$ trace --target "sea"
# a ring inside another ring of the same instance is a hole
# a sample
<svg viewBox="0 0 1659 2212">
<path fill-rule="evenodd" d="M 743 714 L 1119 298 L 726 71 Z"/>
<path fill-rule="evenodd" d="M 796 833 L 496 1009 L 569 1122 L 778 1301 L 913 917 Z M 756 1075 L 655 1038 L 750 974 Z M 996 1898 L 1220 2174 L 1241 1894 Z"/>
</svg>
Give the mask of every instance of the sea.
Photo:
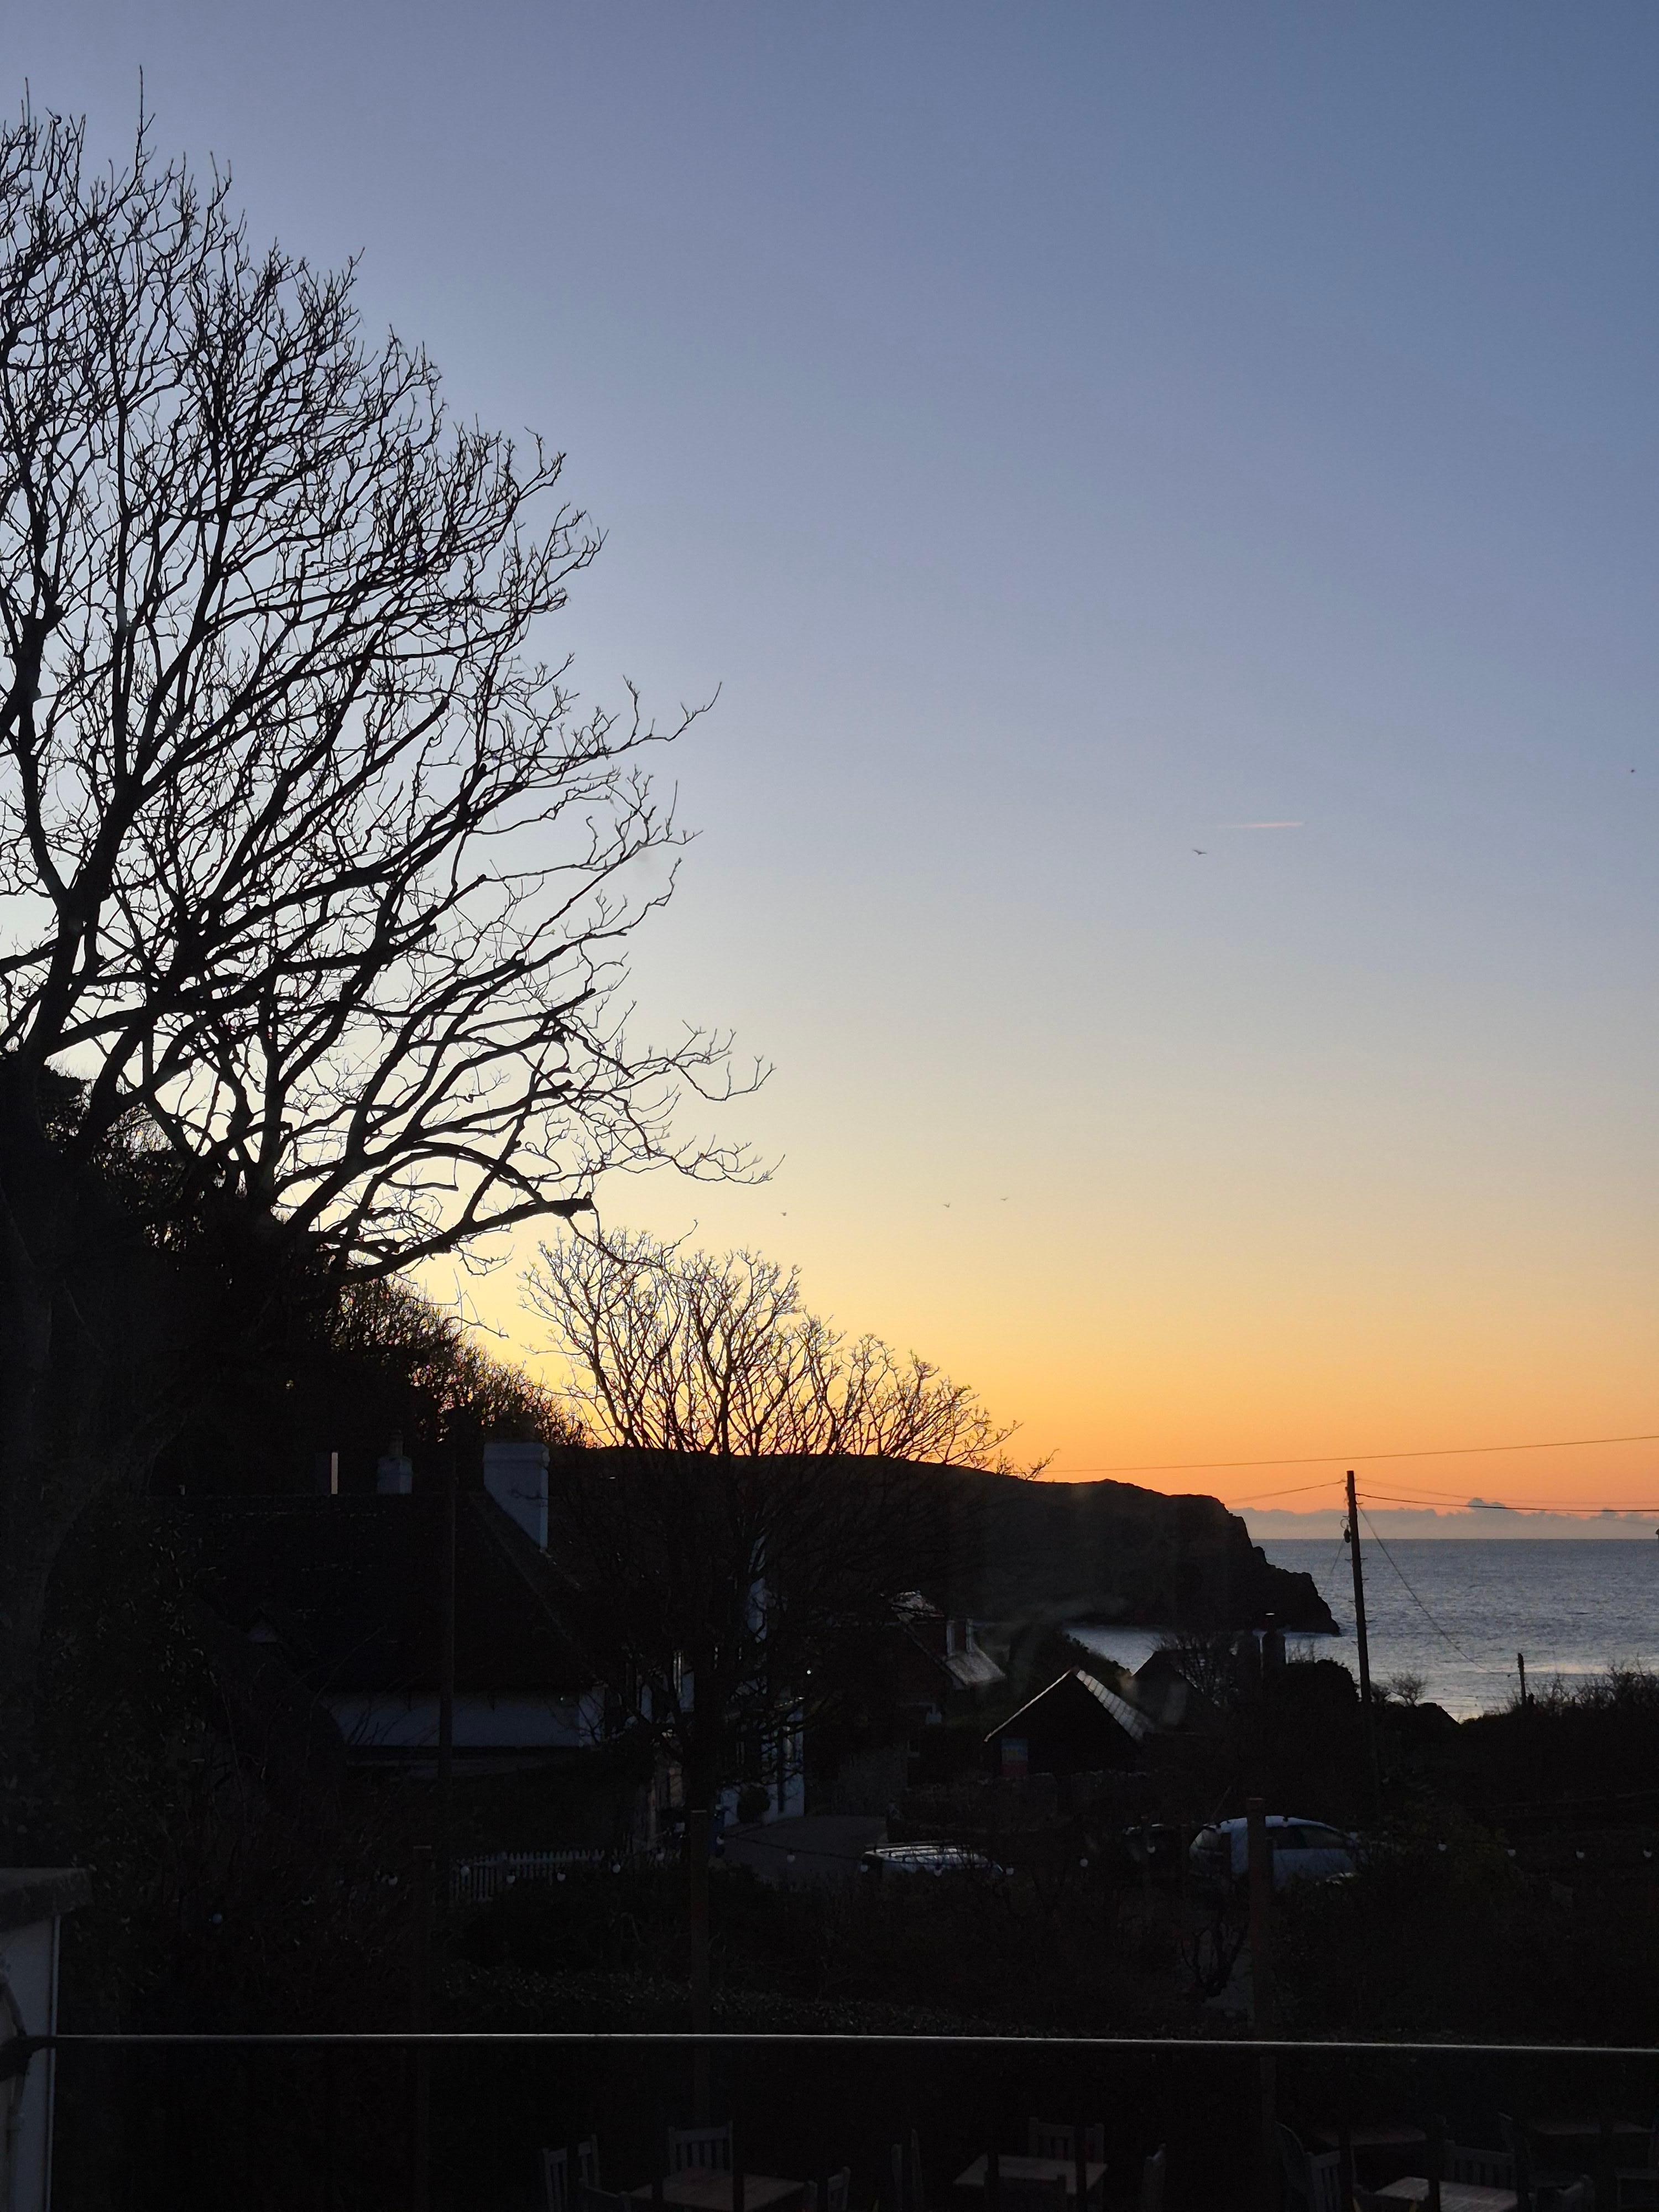
<svg viewBox="0 0 1659 2212">
<path fill-rule="evenodd" d="M 1389 1538 L 1386 1547 L 1368 1540 L 1362 1549 L 1371 1674 L 1376 1682 L 1406 1675 L 1421 1679 L 1421 1696 L 1461 1718 L 1507 1704 L 1518 1688 L 1517 1653 L 1524 1656 L 1528 1690 L 1542 1689 L 1557 1678 L 1570 1686 L 1614 1666 L 1659 1668 L 1659 1540 L 1575 1539 Z M 1340 1635 L 1293 1639 L 1306 1656 L 1336 1658 L 1358 1673 L 1351 1568 L 1346 1547 L 1333 1538 L 1264 1540 L 1261 1547 L 1272 1564 L 1310 1573 L 1339 1625 Z M 1090 1629 L 1080 1638 L 1105 1656 L 1136 1666 L 1163 1638 L 1157 1630 Z"/>
</svg>

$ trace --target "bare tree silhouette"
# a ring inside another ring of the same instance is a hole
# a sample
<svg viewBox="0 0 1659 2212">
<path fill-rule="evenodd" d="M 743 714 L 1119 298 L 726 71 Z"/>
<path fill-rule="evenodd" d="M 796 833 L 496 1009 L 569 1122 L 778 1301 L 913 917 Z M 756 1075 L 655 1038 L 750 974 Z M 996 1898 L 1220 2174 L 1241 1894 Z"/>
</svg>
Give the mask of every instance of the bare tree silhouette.
<svg viewBox="0 0 1659 2212">
<path fill-rule="evenodd" d="M 640 711 L 582 711 L 540 635 L 601 543 L 585 515 L 557 499 L 562 457 L 449 417 L 428 358 L 395 337 L 369 343 L 353 306 L 353 277 L 252 243 L 223 178 L 159 161 L 143 125 L 125 165 L 94 172 L 79 124 L 26 113 L 0 133 L 0 879 L 12 936 L 0 968 L 0 1650 L 13 1723 L 26 1709 L 46 1580 L 63 1534 L 106 1480 L 143 1473 L 205 1366 L 302 1276 L 387 1275 L 441 1253 L 483 1254 L 492 1231 L 586 1208 L 604 1170 L 669 1158 L 690 1172 L 728 1171 L 729 1153 L 677 1146 L 669 1116 L 684 1086 L 726 1090 L 724 1040 L 698 1033 L 666 1053 L 630 1048 L 615 999 L 631 930 L 669 895 L 678 833 L 643 765 L 702 710 L 658 730 Z M 183 1297 L 186 1248 L 212 1259 L 212 1291 Z M 227 1295 L 234 1261 L 258 1277 L 256 1297 Z"/>
<path fill-rule="evenodd" d="M 574 1400 L 597 1439 L 641 1449 L 701 1455 L 882 1457 L 1007 1469 L 1001 1449 L 1014 1430 L 996 1425 L 971 1391 L 914 1353 L 905 1359 L 873 1334 L 850 1339 L 803 1305 L 799 1271 L 745 1250 L 718 1257 L 665 1245 L 646 1235 L 614 1235 L 592 1242 L 573 1238 L 541 1247 L 540 1261 L 526 1277 L 528 1304 L 552 1325 L 552 1346 L 571 1364 Z"/>
</svg>

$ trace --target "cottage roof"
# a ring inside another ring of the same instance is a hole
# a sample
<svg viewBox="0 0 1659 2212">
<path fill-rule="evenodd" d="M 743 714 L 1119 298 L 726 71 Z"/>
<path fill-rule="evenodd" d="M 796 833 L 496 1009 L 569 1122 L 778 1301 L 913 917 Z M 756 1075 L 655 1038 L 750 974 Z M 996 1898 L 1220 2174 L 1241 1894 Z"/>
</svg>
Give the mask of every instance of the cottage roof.
<svg viewBox="0 0 1659 2212">
<path fill-rule="evenodd" d="M 1153 1732 L 1153 1723 L 1149 1717 L 1112 1691 L 1097 1677 L 1080 1668 L 1074 1671 L 1077 1680 L 1136 1741 L 1143 1741 Z"/>
<path fill-rule="evenodd" d="M 194 1552 L 198 1592 L 220 1618 L 244 1634 L 278 1644 L 288 1664 L 314 1692 L 435 1691 L 441 1676 L 443 1500 L 440 1496 L 213 1496 L 179 1500 L 174 1506 Z M 556 1577 L 536 1544 L 486 1494 L 464 1491 L 456 1502 L 456 1687 L 464 1692 L 576 1691 L 592 1680 L 559 1625 Z"/>
<path fill-rule="evenodd" d="M 987 1742 L 1005 1735 L 1018 1735 L 1036 1720 L 1060 1720 L 1060 1708 L 1083 1692 L 1135 1743 L 1142 1742 L 1155 1731 L 1148 1717 L 1083 1668 L 1073 1668 L 1056 1678 L 1014 1713 L 988 1733 Z"/>
<path fill-rule="evenodd" d="M 90 1893 L 88 1875 L 84 1869 L 69 1868 L 0 1867 L 0 1933 L 5 1933 L 64 1913 L 88 1901 Z"/>
<path fill-rule="evenodd" d="M 945 1656 L 942 1662 L 945 1669 L 960 1688 L 987 1688 L 1005 1679 L 1004 1669 L 988 1654 L 975 1647 Z"/>
</svg>

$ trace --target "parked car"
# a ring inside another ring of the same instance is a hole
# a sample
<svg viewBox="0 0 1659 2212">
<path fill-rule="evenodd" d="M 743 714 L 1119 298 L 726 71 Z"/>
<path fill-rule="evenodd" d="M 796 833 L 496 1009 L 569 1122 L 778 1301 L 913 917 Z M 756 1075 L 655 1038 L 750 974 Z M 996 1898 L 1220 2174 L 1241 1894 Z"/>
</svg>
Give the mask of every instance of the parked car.
<svg viewBox="0 0 1659 2212">
<path fill-rule="evenodd" d="M 1267 1815 L 1265 1822 L 1272 1857 L 1274 1889 L 1281 1889 L 1296 1879 L 1328 1880 L 1353 1874 L 1358 1863 L 1359 1838 L 1319 1821 L 1297 1816 Z M 1249 1862 L 1248 1820 L 1239 1817 L 1207 1826 L 1200 1832 L 1190 1848 L 1189 1859 L 1195 1875 L 1216 1887 L 1227 1887 L 1247 1880 Z"/>
<path fill-rule="evenodd" d="M 861 1865 L 866 1872 L 879 1875 L 900 1874 L 938 1875 L 956 1873 L 999 1875 L 1005 1870 L 984 1855 L 953 1844 L 940 1842 L 915 1842 L 874 1846 L 862 1854 Z"/>
</svg>

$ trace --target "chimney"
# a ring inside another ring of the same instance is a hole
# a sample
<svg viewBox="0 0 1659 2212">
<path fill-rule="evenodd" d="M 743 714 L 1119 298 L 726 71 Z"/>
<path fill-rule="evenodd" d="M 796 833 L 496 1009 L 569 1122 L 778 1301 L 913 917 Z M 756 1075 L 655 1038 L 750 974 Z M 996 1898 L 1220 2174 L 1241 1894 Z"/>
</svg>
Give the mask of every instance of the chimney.
<svg viewBox="0 0 1659 2212">
<path fill-rule="evenodd" d="M 483 1447 L 483 1477 L 485 1489 L 495 1502 L 527 1533 L 540 1549 L 546 1550 L 548 1529 L 548 1448 L 536 1442 L 491 1442 Z"/>
</svg>

